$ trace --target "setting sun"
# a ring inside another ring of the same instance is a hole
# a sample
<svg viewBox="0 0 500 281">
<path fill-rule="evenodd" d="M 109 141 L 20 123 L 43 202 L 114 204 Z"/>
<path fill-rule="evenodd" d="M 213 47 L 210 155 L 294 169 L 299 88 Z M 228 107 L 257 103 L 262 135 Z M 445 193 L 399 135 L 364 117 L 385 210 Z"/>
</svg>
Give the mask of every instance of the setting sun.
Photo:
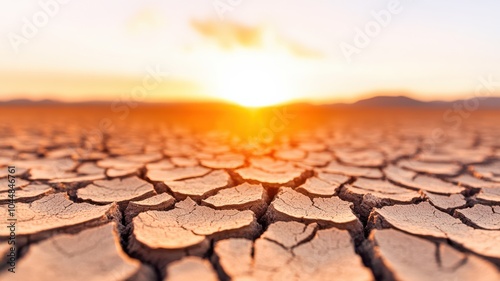
<svg viewBox="0 0 500 281">
<path fill-rule="evenodd" d="M 248 48 L 239 44 L 233 48 L 210 54 L 213 59 L 212 64 L 214 67 L 207 83 L 213 95 L 218 98 L 245 106 L 252 107 L 268 106 L 291 101 L 297 96 L 297 81 L 292 81 L 291 76 L 292 70 L 298 67 L 298 58 L 292 53 L 287 48 L 276 36 L 271 30 L 264 30 L 259 36 L 259 47 Z"/>
<path fill-rule="evenodd" d="M 285 78 L 286 66 L 283 65 L 285 57 L 274 56 L 270 53 L 244 50 L 229 54 L 215 71 L 215 87 L 216 95 L 222 99 L 237 103 L 244 106 L 254 107 L 261 106 L 266 106 L 289 101 L 294 97 L 290 81 Z"/>
</svg>

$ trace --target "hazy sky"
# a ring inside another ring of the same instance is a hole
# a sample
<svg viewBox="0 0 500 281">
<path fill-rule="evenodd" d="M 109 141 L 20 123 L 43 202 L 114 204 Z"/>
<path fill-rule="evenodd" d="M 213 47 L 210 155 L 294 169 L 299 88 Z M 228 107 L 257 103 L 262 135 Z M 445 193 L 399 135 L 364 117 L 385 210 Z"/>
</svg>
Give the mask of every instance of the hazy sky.
<svg viewBox="0 0 500 281">
<path fill-rule="evenodd" d="M 423 99 L 448 99 L 466 96 L 474 90 L 481 76 L 493 75 L 500 78 L 500 2 L 463 0 L 433 1 L 388 1 L 226 0 L 182 1 L 178 0 L 138 1 L 61 0 L 62 4 L 54 0 L 20 1 L 11 0 L 0 3 L 0 99 L 19 98 L 54 98 L 68 100 L 113 99 L 129 92 L 142 82 L 155 67 L 162 72 L 161 83 L 148 90 L 147 99 L 163 100 L 228 98 L 240 86 L 242 95 L 267 88 L 271 93 L 288 90 L 290 98 L 317 101 L 350 100 L 375 92 L 406 92 Z M 369 34 L 360 35 L 359 30 L 368 30 Z M 45 10 L 40 3 L 49 3 Z"/>
</svg>

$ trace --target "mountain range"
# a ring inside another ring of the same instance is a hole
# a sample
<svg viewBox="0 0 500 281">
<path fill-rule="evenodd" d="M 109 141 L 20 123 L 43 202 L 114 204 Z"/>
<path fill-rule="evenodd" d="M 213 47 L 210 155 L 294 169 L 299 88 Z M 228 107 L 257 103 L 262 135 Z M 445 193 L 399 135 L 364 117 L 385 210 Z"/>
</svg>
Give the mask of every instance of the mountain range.
<svg viewBox="0 0 500 281">
<path fill-rule="evenodd" d="M 453 100 L 455 101 L 443 101 L 439 100 L 429 101 L 423 101 L 404 96 L 376 96 L 364 99 L 349 104 L 345 103 L 337 103 L 331 104 L 328 106 L 358 107 L 400 107 L 404 108 L 408 107 L 412 108 L 447 107 L 453 106 L 455 104 L 461 104 L 466 103 L 473 107 L 476 102 L 479 102 L 479 106 L 483 108 L 500 108 L 500 97 L 487 97 Z"/>
<path fill-rule="evenodd" d="M 351 103 L 333 103 L 321 105 L 327 107 L 354 107 L 359 108 L 366 107 L 375 108 L 382 107 L 419 108 L 425 108 L 448 107 L 458 104 L 469 103 L 472 107 L 477 100 L 481 108 L 496 108 L 500 109 L 500 97 L 484 97 L 478 98 L 462 99 L 451 101 L 442 101 L 438 100 L 432 101 L 423 101 L 401 95 L 399 96 L 386 96 L 382 95 L 364 99 Z M 13 99 L 15 100 L 0 101 L 0 106 L 27 106 L 50 105 L 66 105 L 70 104 L 75 105 L 105 105 L 111 103 L 108 101 L 90 101 L 71 103 L 67 103 L 59 101 L 47 99 L 41 100 L 19 99 Z M 170 105 L 174 105 L 176 103 L 170 103 Z"/>
</svg>

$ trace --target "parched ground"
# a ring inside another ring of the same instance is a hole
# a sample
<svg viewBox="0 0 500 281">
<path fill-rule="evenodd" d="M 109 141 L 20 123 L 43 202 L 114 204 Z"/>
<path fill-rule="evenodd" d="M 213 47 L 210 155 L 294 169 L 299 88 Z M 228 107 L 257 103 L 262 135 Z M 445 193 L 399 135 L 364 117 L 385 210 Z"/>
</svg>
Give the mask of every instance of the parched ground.
<svg viewBox="0 0 500 281">
<path fill-rule="evenodd" d="M 6 255 L 9 251 L 7 220 L 0 228 L 0 280 L 354 280 L 500 280 L 500 112 L 482 111 L 446 113 L 449 109 L 420 110 L 396 109 L 360 110 L 292 107 L 245 111 L 239 108 L 210 105 L 153 107 L 144 105 L 121 110 L 106 106 L 77 106 L 0 108 L 0 215 L 7 218 L 8 165 L 16 166 L 17 261 L 15 274 L 7 271 Z"/>
</svg>

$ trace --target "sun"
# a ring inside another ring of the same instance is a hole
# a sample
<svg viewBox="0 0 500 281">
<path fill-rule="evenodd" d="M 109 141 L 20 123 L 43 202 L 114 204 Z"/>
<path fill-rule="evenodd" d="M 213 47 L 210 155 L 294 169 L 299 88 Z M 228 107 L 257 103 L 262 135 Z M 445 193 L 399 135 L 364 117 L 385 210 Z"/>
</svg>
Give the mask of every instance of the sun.
<svg viewBox="0 0 500 281">
<path fill-rule="evenodd" d="M 262 50 L 240 49 L 240 50 L 232 52 L 221 57 L 213 71 L 215 76 L 214 82 L 214 91 L 219 98 L 248 107 L 258 107 L 274 105 L 290 101 L 294 98 L 295 94 L 287 70 L 288 60 L 286 56 L 270 52 L 266 52 Z"/>
</svg>

